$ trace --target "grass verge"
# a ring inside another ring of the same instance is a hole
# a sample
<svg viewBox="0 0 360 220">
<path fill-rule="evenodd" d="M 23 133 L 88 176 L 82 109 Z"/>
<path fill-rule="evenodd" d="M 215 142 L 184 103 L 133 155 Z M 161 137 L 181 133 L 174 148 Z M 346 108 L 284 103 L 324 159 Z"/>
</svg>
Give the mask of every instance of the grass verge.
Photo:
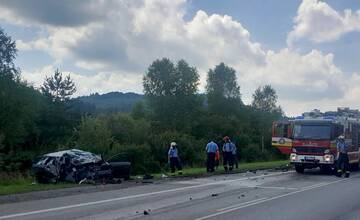
<svg viewBox="0 0 360 220">
<path fill-rule="evenodd" d="M 6 195 L 22 193 L 30 192 L 35 191 L 44 191 L 48 190 L 66 188 L 78 186 L 80 185 L 75 184 L 66 183 L 50 184 L 33 184 L 30 180 L 29 182 L 25 182 L 22 184 L 2 185 L 0 185 L 0 195 Z"/>
<path fill-rule="evenodd" d="M 249 171 L 267 169 L 272 169 L 276 168 L 285 167 L 290 162 L 287 160 L 280 160 L 276 161 L 257 162 L 245 163 L 239 163 L 239 165 L 238 169 L 234 169 L 232 173 L 239 173 Z M 207 174 L 206 169 L 206 167 L 184 167 L 182 176 L 199 176 Z M 154 174 L 155 179 L 156 178 L 160 178 L 164 174 L 171 177 L 171 173 L 167 172 L 165 172 L 163 173 Z M 223 167 L 220 165 L 216 171 L 212 174 L 223 174 L 224 172 Z M 177 173 L 175 176 L 179 176 Z"/>
<path fill-rule="evenodd" d="M 26 174 L 15 174 L 11 175 L 7 174 L 0 174 L 0 195 L 7 195 L 21 193 L 36 191 L 43 191 L 47 190 L 64 188 L 78 186 L 77 184 L 66 183 L 50 184 L 42 184 L 34 183 L 34 180 L 30 175 Z"/>
<path fill-rule="evenodd" d="M 44 191 L 48 190 L 66 188 L 80 186 L 77 184 L 66 183 L 48 184 L 40 184 L 34 183 L 34 179 L 30 176 L 16 175 L 10 176 L 0 175 L 0 195 L 6 195 L 22 193 L 30 192 L 35 191 Z M 290 162 L 286 160 L 282 160 L 280 161 L 257 162 L 247 163 L 240 163 L 239 168 L 234 170 L 233 172 L 245 172 L 249 170 L 271 169 L 285 166 Z M 206 167 L 195 167 L 191 168 L 186 166 L 183 170 L 183 176 L 201 176 L 206 174 Z M 170 176 L 172 175 L 166 172 L 166 173 L 162 173 L 154 174 L 155 179 L 160 179 L 163 174 Z M 219 168 L 214 174 L 220 174 L 224 173 L 221 165 Z"/>
</svg>

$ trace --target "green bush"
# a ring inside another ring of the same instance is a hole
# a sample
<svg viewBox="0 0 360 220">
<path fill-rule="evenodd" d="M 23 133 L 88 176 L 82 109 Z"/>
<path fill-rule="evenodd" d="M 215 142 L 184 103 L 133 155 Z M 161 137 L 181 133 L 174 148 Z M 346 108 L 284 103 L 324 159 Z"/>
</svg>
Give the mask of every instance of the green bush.
<svg viewBox="0 0 360 220">
<path fill-rule="evenodd" d="M 174 131 L 165 132 L 158 134 L 154 134 L 150 137 L 148 141 L 155 159 L 157 161 L 163 166 L 165 166 L 167 162 L 167 155 L 170 145 L 173 141 L 177 143 L 179 154 L 182 164 L 186 166 L 200 166 L 204 165 L 205 161 L 205 147 L 206 141 L 202 140 L 197 140 L 192 136 Z"/>
<path fill-rule="evenodd" d="M 110 153 L 107 156 L 108 159 L 113 156 L 117 155 L 122 154 L 124 159 L 126 159 L 130 161 L 132 165 L 132 174 L 142 174 L 146 173 L 159 172 L 160 170 L 160 166 L 159 162 L 155 161 L 152 154 L 151 155 L 151 150 L 149 146 L 147 145 L 125 145 L 115 144 L 112 149 Z"/>
</svg>

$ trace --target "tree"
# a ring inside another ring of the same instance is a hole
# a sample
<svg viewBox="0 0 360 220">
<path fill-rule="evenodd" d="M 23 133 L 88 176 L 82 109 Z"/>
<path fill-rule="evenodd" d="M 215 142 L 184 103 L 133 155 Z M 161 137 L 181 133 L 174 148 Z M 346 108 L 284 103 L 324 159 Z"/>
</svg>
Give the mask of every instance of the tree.
<svg viewBox="0 0 360 220">
<path fill-rule="evenodd" d="M 278 97 L 275 90 L 273 89 L 271 85 L 265 85 L 265 86 L 257 88 L 254 93 L 253 96 L 252 106 L 257 109 L 266 112 L 276 112 L 281 111 L 280 107 L 277 107 L 277 99 Z"/>
<path fill-rule="evenodd" d="M 3 29 L 0 28 L 0 76 L 6 76 L 12 79 L 13 80 L 19 80 L 19 73 L 20 71 L 15 67 L 14 60 L 16 58 L 17 52 L 16 45 L 15 41 L 12 40 L 10 36 L 6 35 L 6 33 L 4 33 Z"/>
<path fill-rule="evenodd" d="M 77 135 L 78 137 L 76 142 L 77 146 L 82 149 L 91 151 L 91 152 L 104 154 L 108 152 L 113 142 L 113 138 L 106 122 L 107 121 L 100 118 L 88 117 L 84 117 L 81 121 L 79 127 L 77 131 Z"/>
<path fill-rule="evenodd" d="M 277 99 L 278 97 L 276 93 L 275 89 L 273 89 L 271 85 L 266 85 L 262 87 L 259 86 L 255 91 L 253 95 L 252 107 L 261 112 L 254 117 L 257 122 L 253 123 L 259 126 L 256 130 L 260 132 L 261 140 L 261 149 L 263 153 L 265 147 L 264 141 L 269 142 L 271 137 L 271 126 L 272 122 L 282 116 L 282 111 L 280 107 L 281 106 L 277 106 Z"/>
<path fill-rule="evenodd" d="M 64 102 L 69 100 L 71 95 L 73 95 L 76 91 L 75 83 L 74 83 L 70 77 L 70 75 L 63 77 L 62 73 L 57 69 L 56 71 L 55 69 L 54 75 L 50 77 L 46 77 L 42 87 L 41 88 L 42 93 L 49 98 L 54 102 Z"/>
<path fill-rule="evenodd" d="M 164 59 L 154 61 L 149 67 L 143 79 L 143 83 L 145 95 L 149 101 L 149 105 L 156 121 L 160 122 L 161 127 L 167 128 L 172 127 L 184 129 L 189 126 L 189 123 L 194 116 L 201 103 L 196 95 L 197 89 L 199 82 L 199 76 L 196 68 L 190 66 L 185 60 L 179 60 L 175 66 L 168 58 L 162 58 Z"/>
<path fill-rule="evenodd" d="M 46 78 L 41 89 L 43 95 L 48 98 L 47 108 L 42 113 L 41 122 L 40 120 L 39 126 L 41 129 L 41 141 L 44 145 L 63 146 L 68 144 L 68 142 L 71 138 L 73 129 L 82 117 L 79 114 L 73 111 L 74 102 L 70 102 L 70 97 L 76 90 L 75 85 L 69 75 L 63 77 L 63 74 L 57 69 L 52 77 L 46 77 Z"/>
<path fill-rule="evenodd" d="M 146 113 L 145 107 L 143 101 L 140 101 L 135 104 L 134 105 L 131 112 L 131 116 L 136 120 L 138 119 L 145 118 L 146 114 Z"/>
<path fill-rule="evenodd" d="M 197 92 L 197 88 L 199 83 L 199 76 L 197 71 L 195 67 L 190 67 L 188 63 L 184 59 L 177 62 L 176 67 L 168 58 L 164 58 L 160 60 L 156 60 L 149 66 L 148 70 L 143 79 L 143 83 L 145 95 L 150 96 L 160 96 L 189 95 L 193 95 Z"/>
<path fill-rule="evenodd" d="M 218 65 L 214 67 L 216 68 L 208 70 L 208 75 L 206 89 L 208 101 L 209 108 L 209 112 L 221 114 L 225 115 L 230 113 L 242 103 L 241 100 L 240 88 L 237 82 L 236 73 L 234 69 L 230 67 L 225 65 L 223 62 Z"/>
</svg>

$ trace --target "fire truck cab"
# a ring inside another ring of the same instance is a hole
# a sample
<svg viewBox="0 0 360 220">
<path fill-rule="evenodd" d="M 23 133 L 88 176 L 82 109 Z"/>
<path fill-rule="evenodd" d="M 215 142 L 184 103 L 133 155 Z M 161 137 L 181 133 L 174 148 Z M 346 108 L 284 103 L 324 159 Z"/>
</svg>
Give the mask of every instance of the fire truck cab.
<svg viewBox="0 0 360 220">
<path fill-rule="evenodd" d="M 355 169 L 359 168 L 360 153 L 359 149 L 360 145 L 360 123 L 359 118 L 351 118 L 347 116 L 317 116 L 315 117 L 307 117 L 301 116 L 291 120 L 275 122 L 273 124 L 273 132 L 272 145 L 280 150 L 282 153 L 290 155 L 290 162 L 294 164 L 295 168 L 298 173 L 303 173 L 305 169 L 320 167 L 320 169 L 328 171 L 336 169 L 337 153 L 336 143 L 338 135 L 344 135 L 346 143 L 348 144 L 350 148 L 348 153 L 350 166 Z"/>
</svg>

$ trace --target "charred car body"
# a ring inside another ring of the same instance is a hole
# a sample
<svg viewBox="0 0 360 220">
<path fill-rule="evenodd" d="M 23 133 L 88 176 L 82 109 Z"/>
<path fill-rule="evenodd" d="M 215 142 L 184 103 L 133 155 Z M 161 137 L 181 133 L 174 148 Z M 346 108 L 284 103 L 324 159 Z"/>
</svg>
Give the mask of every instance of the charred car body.
<svg viewBox="0 0 360 220">
<path fill-rule="evenodd" d="M 33 164 L 32 167 L 33 172 L 38 182 L 42 183 L 71 182 L 80 183 L 78 182 L 85 181 L 93 182 L 100 181 L 105 182 L 115 179 L 124 178 L 129 180 L 130 174 L 131 162 L 121 161 L 105 161 L 101 156 L 88 152 L 76 149 L 70 149 L 72 150 L 67 150 L 46 154 L 37 159 Z"/>
</svg>

